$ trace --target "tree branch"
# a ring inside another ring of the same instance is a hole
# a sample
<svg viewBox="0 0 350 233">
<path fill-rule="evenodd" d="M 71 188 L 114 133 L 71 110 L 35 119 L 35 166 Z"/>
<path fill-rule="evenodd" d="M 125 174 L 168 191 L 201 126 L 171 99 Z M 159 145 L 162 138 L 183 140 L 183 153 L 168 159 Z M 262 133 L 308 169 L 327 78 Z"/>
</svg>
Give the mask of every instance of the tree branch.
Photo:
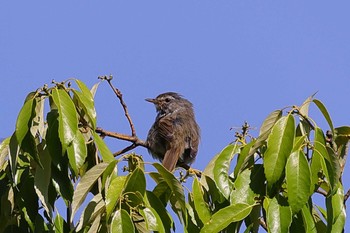
<svg viewBox="0 0 350 233">
<path fill-rule="evenodd" d="M 346 202 L 350 195 L 350 189 L 348 189 L 348 190 L 344 197 L 344 204 L 345 206 Z"/>
<path fill-rule="evenodd" d="M 102 80 L 106 80 L 109 84 L 112 89 L 118 98 L 123 108 L 124 112 L 125 115 L 129 123 L 131 130 L 131 135 L 134 137 L 136 137 L 136 131 L 130 116 L 128 110 L 127 106 L 124 101 L 123 98 L 123 96 L 120 90 L 113 86 L 112 82 L 110 81 L 114 78 L 113 77 L 111 74 L 109 77 L 105 76 L 99 76 L 98 78 Z"/>
</svg>

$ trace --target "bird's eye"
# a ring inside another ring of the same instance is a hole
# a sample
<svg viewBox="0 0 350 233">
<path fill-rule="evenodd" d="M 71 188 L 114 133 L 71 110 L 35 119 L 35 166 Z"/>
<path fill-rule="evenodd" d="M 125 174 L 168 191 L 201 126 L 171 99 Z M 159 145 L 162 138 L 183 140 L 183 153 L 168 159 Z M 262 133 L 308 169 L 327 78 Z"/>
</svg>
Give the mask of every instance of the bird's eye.
<svg viewBox="0 0 350 233">
<path fill-rule="evenodd" d="M 165 98 L 165 102 L 167 102 L 167 103 L 171 101 L 171 99 L 169 98 Z"/>
</svg>

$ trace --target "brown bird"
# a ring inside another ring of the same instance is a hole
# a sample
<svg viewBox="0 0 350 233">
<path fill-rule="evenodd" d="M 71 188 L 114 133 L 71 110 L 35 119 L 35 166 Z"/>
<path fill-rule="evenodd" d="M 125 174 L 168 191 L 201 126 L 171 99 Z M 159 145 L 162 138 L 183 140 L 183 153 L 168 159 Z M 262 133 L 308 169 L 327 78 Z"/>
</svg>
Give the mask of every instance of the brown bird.
<svg viewBox="0 0 350 233">
<path fill-rule="evenodd" d="M 154 99 L 147 99 L 145 100 L 152 103 L 156 106 L 157 115 L 155 121 L 148 134 L 147 142 L 149 153 L 156 159 L 160 160 L 165 168 L 171 171 L 180 166 L 188 169 L 190 164 L 192 164 L 197 154 L 200 137 L 200 129 L 197 123 L 196 124 L 192 103 L 177 93 L 172 92 L 168 92 L 159 95 Z"/>
</svg>

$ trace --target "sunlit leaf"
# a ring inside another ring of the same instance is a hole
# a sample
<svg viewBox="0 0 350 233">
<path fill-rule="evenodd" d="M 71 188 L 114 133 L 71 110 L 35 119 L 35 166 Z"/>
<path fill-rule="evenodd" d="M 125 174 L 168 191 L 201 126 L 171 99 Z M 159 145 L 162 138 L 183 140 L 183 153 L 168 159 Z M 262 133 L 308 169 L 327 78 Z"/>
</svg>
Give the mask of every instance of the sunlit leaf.
<svg viewBox="0 0 350 233">
<path fill-rule="evenodd" d="M 81 179 L 77 186 L 75 191 L 74 192 L 72 203 L 72 213 L 71 220 L 73 219 L 76 212 L 82 203 L 85 199 L 86 196 L 94 184 L 97 180 L 103 173 L 109 164 L 107 163 L 100 163 L 93 167 L 85 173 L 85 174 Z"/>
<path fill-rule="evenodd" d="M 266 215 L 267 215 L 267 224 L 269 232 L 278 233 L 282 233 L 289 232 L 289 228 L 291 224 L 292 220 L 292 212 L 290 207 L 286 201 L 282 200 L 278 200 L 274 198 L 269 201 L 269 202 Z M 265 204 L 264 207 L 266 209 Z"/>
<path fill-rule="evenodd" d="M 129 214 L 123 209 L 119 210 L 117 210 L 114 215 L 112 221 L 109 231 L 109 232 L 114 233 L 131 233 L 135 232 L 135 229 L 133 223 Z"/>
<path fill-rule="evenodd" d="M 213 173 L 214 177 L 214 181 L 215 181 L 218 188 L 225 197 L 227 199 L 228 199 L 232 190 L 233 186 L 232 182 L 229 177 L 229 173 L 230 165 L 234 155 L 239 152 L 240 147 L 236 144 L 231 144 L 227 146 L 226 146 L 219 154 L 214 163 Z"/>
<path fill-rule="evenodd" d="M 186 217 L 187 217 L 186 213 L 186 209 L 184 191 L 181 184 L 176 178 L 173 174 L 163 167 L 161 164 L 157 163 L 153 163 L 153 165 L 158 171 L 162 176 L 164 180 L 168 185 L 170 189 L 172 192 L 172 197 L 171 195 L 173 201 L 172 206 L 176 211 L 176 212 L 183 224 L 186 222 Z"/>
<path fill-rule="evenodd" d="M 312 215 L 312 210 L 309 209 L 308 205 L 304 205 L 302 209 L 301 208 L 301 213 L 303 220 L 304 226 L 306 231 L 304 232 L 313 233 L 317 233 L 317 230 L 314 219 Z"/>
<path fill-rule="evenodd" d="M 302 207 L 306 204 L 309 198 L 310 194 L 310 187 L 311 183 L 310 174 L 310 169 L 305 154 L 299 150 L 292 153 L 289 157 L 286 164 L 286 178 L 288 197 L 288 202 L 291 208 L 293 213 L 296 213 L 300 211 Z"/>
<path fill-rule="evenodd" d="M 114 157 L 112 153 L 100 136 L 96 133 L 94 131 L 93 134 L 94 140 L 104 162 L 110 162 L 114 160 Z"/>
<path fill-rule="evenodd" d="M 52 218 L 52 207 L 49 203 L 49 195 L 48 197 L 49 186 L 51 179 L 51 158 L 49 154 L 47 149 L 43 149 L 45 150 L 40 151 L 40 157 L 42 164 L 42 168 L 37 166 L 35 174 L 34 179 L 35 190 L 47 214 Z"/>
<path fill-rule="evenodd" d="M 325 118 L 334 136 L 334 130 L 333 123 L 329 114 L 326 108 L 322 102 L 320 100 L 314 99 L 313 101 L 319 109 Z"/>
<path fill-rule="evenodd" d="M 78 131 L 75 138 L 73 139 L 72 144 L 69 145 L 67 149 L 68 159 L 69 159 L 69 163 L 75 174 L 76 176 L 79 172 L 79 170 L 84 163 L 87 155 L 87 149 L 86 145 L 85 140 L 82 134 Z"/>
<path fill-rule="evenodd" d="M 119 176 L 112 180 L 112 181 L 108 189 L 106 196 L 106 212 L 107 218 L 108 220 L 110 216 L 114 209 L 117 204 L 117 202 L 120 197 L 125 186 L 125 181 L 127 180 L 127 176 Z"/>
<path fill-rule="evenodd" d="M 344 228 L 346 220 L 346 214 L 344 202 L 344 192 L 343 188 L 339 182 L 339 184 L 335 194 L 327 197 L 326 199 L 327 215 L 327 222 L 328 232 L 342 232 Z"/>
<path fill-rule="evenodd" d="M 105 209 L 105 203 L 101 194 L 100 193 L 93 197 L 93 198 L 87 205 L 84 209 L 79 220 L 79 222 L 77 226 L 76 231 L 80 231 L 83 228 L 90 225 L 90 223 L 94 222 L 94 220 L 100 216 L 101 216 Z"/>
<path fill-rule="evenodd" d="M 206 201 L 204 200 L 202 187 L 197 178 L 194 178 L 192 187 L 193 193 L 193 197 L 194 205 L 196 209 L 198 215 L 200 219 L 203 223 L 206 223 L 210 221 L 211 217 L 211 213 L 208 205 Z"/>
<path fill-rule="evenodd" d="M 165 230 L 162 221 L 162 219 L 155 210 L 151 207 L 147 207 L 143 209 L 142 208 L 141 213 L 145 220 L 146 226 L 149 231 L 156 231 L 161 233 L 165 233 Z"/>
<path fill-rule="evenodd" d="M 125 192 L 134 192 L 138 191 L 142 194 L 140 195 L 144 195 L 146 190 L 146 181 L 144 173 L 141 168 L 136 168 L 135 170 L 131 172 L 125 184 Z"/>
<path fill-rule="evenodd" d="M 66 91 L 62 89 L 54 88 L 52 91 L 52 98 L 58 109 L 59 115 L 59 135 L 62 145 L 63 152 L 70 145 L 76 136 L 78 129 L 78 122 L 77 113 L 73 102 L 71 98 Z"/>
<path fill-rule="evenodd" d="M 284 170 L 285 165 L 288 158 L 293 148 L 294 142 L 295 129 L 294 118 L 292 115 L 288 115 L 288 116 L 280 118 L 273 127 L 272 131 L 268 138 L 267 143 L 267 149 L 264 155 L 264 168 L 267 181 L 269 186 L 273 185 L 277 181 L 279 180 Z"/>
<path fill-rule="evenodd" d="M 249 215 L 254 205 L 250 205 L 243 203 L 239 203 L 237 204 L 228 206 L 223 208 L 219 210 L 214 214 L 212 216 L 211 220 L 207 223 L 203 227 L 200 232 L 203 233 L 207 233 L 218 232 L 226 228 L 230 223 L 237 222 L 241 220 L 242 220 Z"/>
<path fill-rule="evenodd" d="M 34 97 L 30 97 L 32 98 L 27 98 L 27 99 L 20 111 L 20 112 L 17 118 L 16 125 L 16 136 L 18 144 L 21 145 L 24 138 L 29 131 L 31 125 L 31 121 L 34 116 L 33 115 L 33 109 L 35 108 L 36 102 Z"/>
</svg>

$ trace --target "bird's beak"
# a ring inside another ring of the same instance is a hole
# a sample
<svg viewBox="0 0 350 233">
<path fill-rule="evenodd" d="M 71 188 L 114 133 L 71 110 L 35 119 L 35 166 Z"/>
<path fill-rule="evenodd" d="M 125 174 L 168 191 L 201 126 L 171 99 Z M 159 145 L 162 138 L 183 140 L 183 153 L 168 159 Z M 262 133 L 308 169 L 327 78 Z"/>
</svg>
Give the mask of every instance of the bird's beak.
<svg viewBox="0 0 350 233">
<path fill-rule="evenodd" d="M 151 103 L 157 104 L 155 103 L 157 102 L 156 99 L 148 98 L 144 100 L 146 100 L 147 101 Z"/>
</svg>

